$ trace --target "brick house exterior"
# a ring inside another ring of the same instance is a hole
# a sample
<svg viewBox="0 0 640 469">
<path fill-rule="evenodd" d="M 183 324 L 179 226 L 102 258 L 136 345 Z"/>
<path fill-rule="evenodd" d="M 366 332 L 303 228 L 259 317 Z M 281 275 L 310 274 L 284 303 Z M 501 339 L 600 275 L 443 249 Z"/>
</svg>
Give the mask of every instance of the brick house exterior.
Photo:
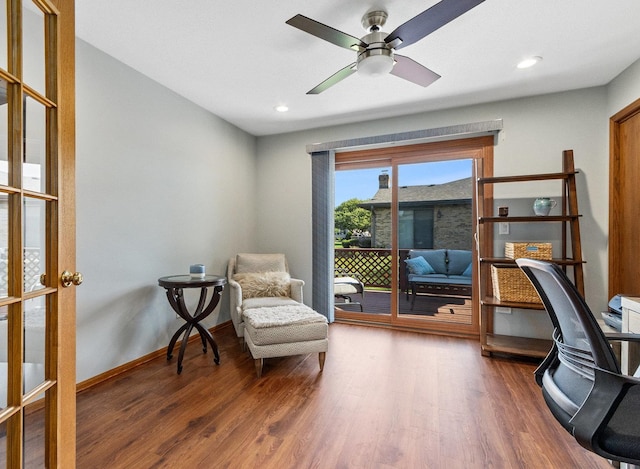
<svg viewBox="0 0 640 469">
<path fill-rule="evenodd" d="M 470 250 L 472 246 L 473 221 L 472 212 L 472 181 L 470 177 L 442 184 L 400 187 L 398 191 L 399 199 L 399 221 L 400 225 L 399 248 L 434 248 L 463 249 Z M 372 215 L 371 233 L 372 237 L 372 247 L 391 248 L 391 193 L 388 174 L 380 174 L 379 179 L 379 189 L 371 199 L 361 202 L 359 206 L 371 211 Z"/>
</svg>

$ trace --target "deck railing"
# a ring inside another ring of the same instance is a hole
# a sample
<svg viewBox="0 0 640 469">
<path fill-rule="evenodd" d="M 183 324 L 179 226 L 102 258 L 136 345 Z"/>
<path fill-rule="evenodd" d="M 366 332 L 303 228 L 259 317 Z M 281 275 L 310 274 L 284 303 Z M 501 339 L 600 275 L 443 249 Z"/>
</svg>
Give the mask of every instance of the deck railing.
<svg viewBox="0 0 640 469">
<path fill-rule="evenodd" d="M 24 249 L 24 291 L 29 292 L 40 286 L 40 274 L 44 272 L 44 268 L 41 266 L 40 257 L 40 248 L 30 248 L 28 247 Z M 4 248 L 0 248 L 0 297 L 7 297 L 8 287 L 8 250 Z"/>
<path fill-rule="evenodd" d="M 391 288 L 391 249 L 363 248 L 342 248 L 340 249 L 335 249 L 335 271 L 341 273 L 356 273 L 364 284 L 368 287 L 376 287 Z M 400 250 L 401 259 L 405 257 L 408 250 Z"/>
</svg>

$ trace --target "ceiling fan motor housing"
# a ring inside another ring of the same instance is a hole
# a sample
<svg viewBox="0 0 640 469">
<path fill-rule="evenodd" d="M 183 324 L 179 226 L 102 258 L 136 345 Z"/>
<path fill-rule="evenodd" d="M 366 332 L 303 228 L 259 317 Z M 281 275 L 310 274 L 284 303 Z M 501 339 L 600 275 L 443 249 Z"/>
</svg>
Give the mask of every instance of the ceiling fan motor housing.
<svg viewBox="0 0 640 469">
<path fill-rule="evenodd" d="M 380 29 L 386 22 L 388 15 L 386 11 L 382 10 L 375 10 L 367 12 L 362 18 L 361 23 L 364 29 L 369 32 L 375 31 Z"/>
<path fill-rule="evenodd" d="M 369 46 L 366 49 L 358 54 L 357 61 L 357 72 L 366 76 L 374 76 L 383 75 L 389 73 L 393 67 L 394 63 L 393 50 L 384 40 L 388 34 L 381 31 L 373 31 L 360 39 Z"/>
</svg>

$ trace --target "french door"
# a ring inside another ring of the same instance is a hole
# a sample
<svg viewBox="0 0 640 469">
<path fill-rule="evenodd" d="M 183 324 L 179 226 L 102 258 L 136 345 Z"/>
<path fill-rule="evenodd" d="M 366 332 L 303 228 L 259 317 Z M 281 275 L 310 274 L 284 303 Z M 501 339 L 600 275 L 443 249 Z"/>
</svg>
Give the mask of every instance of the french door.
<svg viewBox="0 0 640 469">
<path fill-rule="evenodd" d="M 404 260 L 409 249 L 428 249 L 445 248 L 470 251 L 471 272 L 477 271 L 474 236 L 476 224 L 472 214 L 475 213 L 475 178 L 493 173 L 493 137 L 480 137 L 452 141 L 340 153 L 336 153 L 336 171 L 354 171 L 365 168 L 377 168 L 380 172 L 379 190 L 372 199 L 363 202 L 372 213 L 371 232 L 371 251 L 377 259 L 388 253 L 389 261 L 383 268 L 391 289 L 384 311 L 367 311 L 368 305 L 381 296 L 375 291 L 366 299 L 363 313 L 347 304 L 335 312 L 337 319 L 389 324 L 394 327 L 423 329 L 435 332 L 474 337 L 479 335 L 478 292 L 476 275 L 471 274 L 471 295 L 467 299 L 458 294 L 445 299 L 427 295 L 416 296 L 415 306 L 411 294 L 407 290 Z M 430 184 L 414 176 L 426 173 L 427 168 L 441 163 L 454 167 L 466 168 L 459 178 L 463 182 L 456 182 L 445 188 L 448 192 L 438 197 L 447 200 L 446 206 L 432 203 L 427 199 L 430 195 L 423 192 Z M 475 159 L 483 159 L 485 175 L 474 175 Z M 443 237 L 439 230 L 453 222 L 456 226 L 448 229 L 448 234 Z M 343 253 L 336 252 L 336 262 Z M 354 251 L 350 256 L 355 257 L 360 253 Z M 444 315 L 444 310 L 453 312 Z"/>
<path fill-rule="evenodd" d="M 75 157 L 74 88 L 74 0 L 3 0 L 0 11 L 0 467 L 75 467 L 75 291 L 65 286 L 81 283 L 81 276 L 75 273 L 75 238 L 74 161 Z"/>
<path fill-rule="evenodd" d="M 640 293 L 640 267 L 635 256 L 628 254 L 637 252 L 640 247 L 638 233 L 640 229 L 640 207 L 637 202 L 640 196 L 640 190 L 636 184 L 640 175 L 640 104 L 639 99 L 611 117 L 610 122 L 609 236 L 609 297 L 621 293 L 636 295 Z"/>
</svg>

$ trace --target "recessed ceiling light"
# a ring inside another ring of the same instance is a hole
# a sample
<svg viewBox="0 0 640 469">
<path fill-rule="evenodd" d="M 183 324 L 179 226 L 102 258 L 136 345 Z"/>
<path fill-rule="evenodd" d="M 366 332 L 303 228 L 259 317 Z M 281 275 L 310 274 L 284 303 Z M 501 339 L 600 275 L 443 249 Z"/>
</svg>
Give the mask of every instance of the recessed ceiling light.
<svg viewBox="0 0 640 469">
<path fill-rule="evenodd" d="M 274 108 L 277 112 L 279 112 L 283 113 L 288 111 L 289 110 L 288 106 L 284 105 L 279 105 Z"/>
<path fill-rule="evenodd" d="M 523 60 L 517 64 L 517 68 L 522 69 L 529 68 L 533 66 L 542 60 L 542 57 L 538 56 L 534 56 Z"/>
</svg>

